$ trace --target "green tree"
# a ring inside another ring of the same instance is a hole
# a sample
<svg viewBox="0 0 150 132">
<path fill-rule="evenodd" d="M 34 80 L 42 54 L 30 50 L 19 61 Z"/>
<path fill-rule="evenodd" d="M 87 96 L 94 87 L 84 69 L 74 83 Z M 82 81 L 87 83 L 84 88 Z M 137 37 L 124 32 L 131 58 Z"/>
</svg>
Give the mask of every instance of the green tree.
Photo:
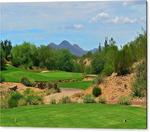
<svg viewBox="0 0 150 132">
<path fill-rule="evenodd" d="M 129 73 L 130 73 L 130 69 L 133 63 L 132 62 L 132 53 L 128 45 L 126 45 L 123 47 L 124 48 L 120 50 L 117 55 L 115 59 L 115 70 L 118 74 L 119 75 L 123 75 Z"/>
<path fill-rule="evenodd" d="M 67 50 L 62 50 L 62 53 L 61 51 L 58 59 L 58 64 L 57 64 L 60 70 L 69 71 L 69 72 L 74 70 L 74 62 L 72 54 Z"/>
<path fill-rule="evenodd" d="M 36 60 L 38 60 L 40 68 L 41 67 L 45 67 L 49 69 L 50 70 L 56 69 L 56 65 L 57 57 L 56 59 L 57 51 L 55 49 L 49 48 L 46 46 L 43 45 L 39 47 L 38 50 L 38 54 Z"/>
<path fill-rule="evenodd" d="M 104 68 L 104 66 L 105 62 L 103 57 L 101 53 L 100 52 L 96 52 L 94 56 L 93 55 L 92 64 L 91 62 L 92 67 L 93 71 L 92 69 L 93 73 L 97 74 L 101 73 L 101 72 Z"/>
<path fill-rule="evenodd" d="M 0 46 L 0 70 L 6 69 L 5 68 L 5 55 L 4 51 Z"/>
<path fill-rule="evenodd" d="M 33 64 L 33 62 L 34 54 L 36 50 L 36 46 L 27 42 L 25 42 L 21 45 L 15 45 L 17 46 L 13 47 L 12 52 L 12 64 L 15 66 L 24 66 L 26 68 L 32 68 Z"/>
<path fill-rule="evenodd" d="M 10 57 L 10 55 L 12 47 L 11 41 L 7 40 L 2 41 L 0 43 L 1 47 L 5 53 L 5 56 L 4 56 L 6 60 L 10 60 L 11 55 Z"/>
<path fill-rule="evenodd" d="M 109 38 L 105 37 L 104 46 L 107 47 L 108 45 L 108 39 Z"/>
</svg>

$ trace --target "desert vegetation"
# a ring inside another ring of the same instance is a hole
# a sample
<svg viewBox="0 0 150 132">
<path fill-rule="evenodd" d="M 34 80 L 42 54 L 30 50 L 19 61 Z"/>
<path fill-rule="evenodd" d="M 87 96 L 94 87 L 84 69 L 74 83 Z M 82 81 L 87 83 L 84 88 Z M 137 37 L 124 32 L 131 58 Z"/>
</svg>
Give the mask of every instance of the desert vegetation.
<svg viewBox="0 0 150 132">
<path fill-rule="evenodd" d="M 100 44 L 95 52 L 88 52 L 82 56 L 74 56 L 69 50 L 63 49 L 57 49 L 43 45 L 37 46 L 29 42 L 25 42 L 21 44 L 12 46 L 11 41 L 5 40 L 0 42 L 1 62 L 1 71 L 0 81 L 1 85 L 0 92 L 1 99 L 0 100 L 0 106 L 2 110 L 2 119 L 1 126 L 36 126 L 37 122 L 34 117 L 45 118 L 43 122 L 37 123 L 42 127 L 46 126 L 51 127 L 90 127 L 135 128 L 146 128 L 146 113 L 145 106 L 146 108 L 147 78 L 146 74 L 147 68 L 146 52 L 147 40 L 147 35 L 145 31 L 138 35 L 133 41 L 129 42 L 122 47 L 118 47 L 116 41 L 111 37 L 110 39 L 105 38 L 103 46 Z M 69 122 L 61 125 L 60 121 L 64 120 L 60 113 L 62 109 L 64 116 L 71 121 L 71 118 L 76 119 L 74 122 Z M 56 112 L 58 116 L 53 119 L 47 118 L 46 113 L 53 116 Z M 84 120 L 82 123 L 76 126 L 72 125 L 79 120 Z M 27 120 L 24 118 L 27 113 L 32 117 Z M 106 115 L 111 115 L 108 118 L 107 125 L 104 125 L 106 120 Z M 112 120 L 114 121 L 114 125 L 108 124 L 108 122 Z M 143 108 L 138 108 L 129 105 L 137 105 Z M 85 111 L 90 113 L 89 116 L 85 116 Z M 69 111 L 71 116 L 68 117 L 65 113 L 68 113 Z M 135 121 L 137 114 L 140 120 Z M 51 120 L 55 120 L 54 124 L 50 124 Z M 33 111 L 30 113 L 27 111 L 29 110 Z M 98 117 L 100 113 L 101 119 Z M 124 120 L 128 120 L 125 124 Z M 89 126 L 85 125 L 87 124 L 91 124 Z M 21 111 L 25 111 L 22 114 Z M 89 117 L 92 120 L 88 120 Z M 84 121 L 88 122 L 85 124 Z M 95 118 L 97 118 L 95 123 Z M 97 120 L 102 120 L 98 122 Z"/>
</svg>

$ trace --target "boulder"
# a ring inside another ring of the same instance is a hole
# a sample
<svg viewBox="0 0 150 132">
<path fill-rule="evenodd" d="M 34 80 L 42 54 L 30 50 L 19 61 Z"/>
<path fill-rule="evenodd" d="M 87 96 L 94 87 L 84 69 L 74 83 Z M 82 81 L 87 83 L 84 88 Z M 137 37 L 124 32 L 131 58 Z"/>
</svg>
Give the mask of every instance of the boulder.
<svg viewBox="0 0 150 132">
<path fill-rule="evenodd" d="M 8 88 L 10 89 L 8 90 L 12 91 L 16 91 L 18 89 L 17 85 L 15 85 Z"/>
</svg>

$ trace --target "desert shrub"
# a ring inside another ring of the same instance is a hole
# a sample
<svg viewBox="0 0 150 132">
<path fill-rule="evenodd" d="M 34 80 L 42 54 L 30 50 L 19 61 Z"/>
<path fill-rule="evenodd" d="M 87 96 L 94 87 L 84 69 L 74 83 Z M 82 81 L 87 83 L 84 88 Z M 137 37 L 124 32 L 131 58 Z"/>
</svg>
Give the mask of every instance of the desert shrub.
<svg viewBox="0 0 150 132">
<path fill-rule="evenodd" d="M 146 96 L 146 92 L 147 80 L 146 67 L 146 63 L 144 60 L 142 63 L 137 66 L 136 71 L 136 78 L 133 84 L 133 96 L 142 97 Z"/>
<path fill-rule="evenodd" d="M 9 107 L 8 102 L 8 101 L 10 97 L 10 93 L 6 91 L 1 91 L 0 94 L 0 106 L 1 110 L 3 108 L 8 108 Z"/>
<path fill-rule="evenodd" d="M 98 75 L 94 80 L 94 84 L 98 85 L 103 82 L 103 80 L 104 76 L 102 75 Z"/>
<path fill-rule="evenodd" d="M 84 93 L 76 93 L 71 96 L 74 98 L 82 98 L 84 95 Z"/>
<path fill-rule="evenodd" d="M 95 103 L 95 101 L 93 95 L 86 95 L 85 97 L 84 95 L 83 102 L 86 103 Z"/>
<path fill-rule="evenodd" d="M 42 98 L 40 96 L 36 95 L 30 95 L 26 97 L 27 104 L 30 105 L 37 105 L 42 104 Z"/>
<path fill-rule="evenodd" d="M 98 103 L 105 104 L 106 104 L 106 98 L 104 97 L 99 97 L 98 99 Z"/>
<path fill-rule="evenodd" d="M 46 89 L 45 92 L 46 95 L 50 95 L 51 94 L 60 92 L 59 89 L 52 88 L 50 89 Z"/>
<path fill-rule="evenodd" d="M 130 105 L 131 103 L 131 98 L 126 96 L 121 96 L 118 101 L 118 104 L 125 105 Z"/>
<path fill-rule="evenodd" d="M 56 99 L 52 98 L 50 102 L 50 104 L 56 104 L 56 102 L 57 104 Z"/>
<path fill-rule="evenodd" d="M 18 102 L 18 106 L 26 106 L 27 104 L 27 102 L 25 98 L 21 98 Z"/>
<path fill-rule="evenodd" d="M 25 99 L 27 103 L 27 105 L 36 105 L 44 103 L 43 102 L 43 98 L 36 93 L 32 90 L 29 88 L 25 90 L 23 94 Z"/>
<path fill-rule="evenodd" d="M 46 95 L 48 95 L 52 94 L 51 89 L 46 89 L 45 92 Z"/>
<path fill-rule="evenodd" d="M 10 95 L 10 97 L 8 101 L 8 106 L 11 108 L 19 106 L 18 105 L 19 100 L 23 97 L 19 92 L 12 92 Z"/>
<path fill-rule="evenodd" d="M 102 73 L 103 75 L 110 76 L 113 72 L 114 71 L 112 66 L 110 65 L 106 65 L 103 70 Z"/>
<path fill-rule="evenodd" d="M 65 97 L 62 97 L 62 100 L 61 98 L 59 102 L 63 104 L 70 103 L 71 103 L 71 99 L 67 96 L 63 96 Z"/>
<path fill-rule="evenodd" d="M 57 84 L 55 83 L 53 88 L 51 90 L 52 93 L 57 93 L 61 91 Z"/>
<path fill-rule="evenodd" d="M 100 88 L 96 86 L 94 87 L 92 92 L 95 97 L 99 97 L 97 96 L 101 95 L 101 88 Z"/>
<path fill-rule="evenodd" d="M 146 89 L 144 88 L 146 85 L 146 81 L 138 79 L 133 83 L 133 96 L 140 97 L 144 97 L 146 93 Z"/>
<path fill-rule="evenodd" d="M 32 86 L 32 82 L 26 77 L 22 77 L 21 79 L 21 83 L 25 85 L 26 86 Z"/>
<path fill-rule="evenodd" d="M 0 76 L 0 83 L 4 82 L 5 80 L 6 79 L 2 76 Z"/>
</svg>

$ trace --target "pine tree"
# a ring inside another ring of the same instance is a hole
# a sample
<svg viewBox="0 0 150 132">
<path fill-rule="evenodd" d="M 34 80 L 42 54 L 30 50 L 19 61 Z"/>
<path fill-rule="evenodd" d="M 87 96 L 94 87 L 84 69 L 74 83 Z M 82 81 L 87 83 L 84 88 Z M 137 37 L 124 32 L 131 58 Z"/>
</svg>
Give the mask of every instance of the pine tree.
<svg viewBox="0 0 150 132">
<path fill-rule="evenodd" d="M 99 51 L 100 53 L 102 49 L 101 47 L 101 43 L 99 43 L 99 49 L 98 47 Z"/>
<path fill-rule="evenodd" d="M 105 37 L 104 46 L 107 47 L 108 47 L 108 39 L 109 38 Z"/>
</svg>

